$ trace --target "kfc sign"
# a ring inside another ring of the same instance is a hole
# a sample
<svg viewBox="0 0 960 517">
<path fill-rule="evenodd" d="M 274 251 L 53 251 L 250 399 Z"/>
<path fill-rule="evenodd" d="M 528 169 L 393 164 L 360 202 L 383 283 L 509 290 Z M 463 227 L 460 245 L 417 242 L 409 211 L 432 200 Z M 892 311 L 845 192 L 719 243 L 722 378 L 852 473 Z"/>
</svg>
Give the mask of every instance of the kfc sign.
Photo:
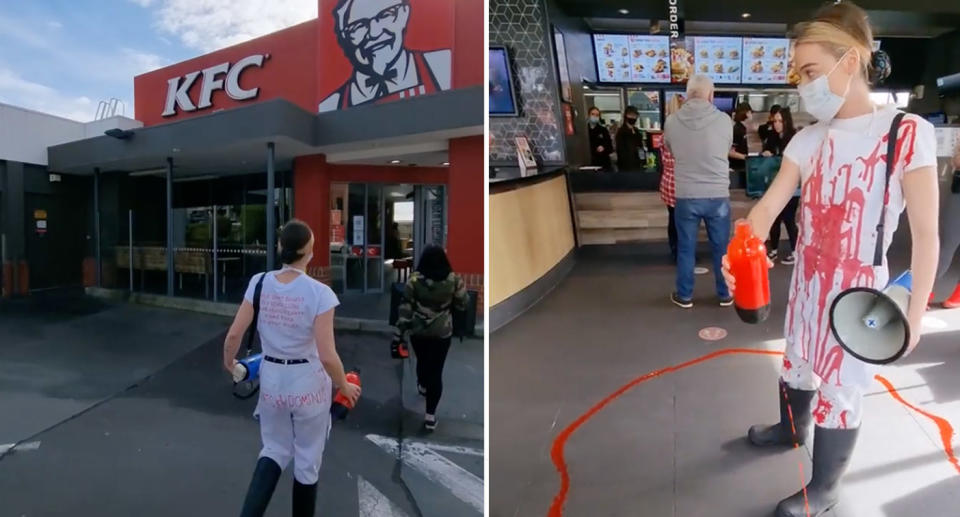
<svg viewBox="0 0 960 517">
<path fill-rule="evenodd" d="M 219 64 L 200 71 L 188 73 L 184 76 L 169 79 L 165 105 L 162 117 L 169 117 L 177 114 L 177 107 L 184 112 L 189 112 L 212 107 L 212 95 L 215 90 L 224 90 L 230 98 L 239 101 L 248 100 L 256 98 L 259 92 L 259 87 L 247 89 L 242 88 L 240 84 L 240 77 L 244 70 L 252 66 L 262 67 L 265 61 L 270 58 L 270 54 L 255 54 L 239 60 L 231 66 L 229 62 Z M 188 93 L 196 80 L 202 74 L 201 87 L 198 103 L 194 104 Z"/>
</svg>

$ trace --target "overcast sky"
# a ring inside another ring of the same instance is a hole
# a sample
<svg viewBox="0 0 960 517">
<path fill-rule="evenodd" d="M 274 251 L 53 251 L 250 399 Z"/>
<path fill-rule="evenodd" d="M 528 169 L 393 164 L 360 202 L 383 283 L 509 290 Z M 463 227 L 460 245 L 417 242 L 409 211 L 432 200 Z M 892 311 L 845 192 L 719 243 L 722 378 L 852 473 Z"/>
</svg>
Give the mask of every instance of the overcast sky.
<svg viewBox="0 0 960 517">
<path fill-rule="evenodd" d="M 318 0 L 0 0 L 0 102 L 82 121 L 93 120 L 99 101 L 117 98 L 124 102 L 127 116 L 133 116 L 133 76 L 316 18 Z"/>
</svg>

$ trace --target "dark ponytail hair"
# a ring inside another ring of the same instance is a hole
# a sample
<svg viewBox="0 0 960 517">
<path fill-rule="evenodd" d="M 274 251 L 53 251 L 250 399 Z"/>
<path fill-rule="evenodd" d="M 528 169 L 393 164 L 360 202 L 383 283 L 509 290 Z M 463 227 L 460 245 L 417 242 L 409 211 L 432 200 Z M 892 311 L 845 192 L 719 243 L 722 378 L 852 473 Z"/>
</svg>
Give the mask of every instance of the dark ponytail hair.
<svg viewBox="0 0 960 517">
<path fill-rule="evenodd" d="M 419 260 L 416 271 L 428 279 L 435 281 L 441 281 L 446 279 L 453 271 L 443 247 L 432 244 L 425 247 Z"/>
<path fill-rule="evenodd" d="M 302 221 L 296 219 L 292 219 L 285 224 L 281 230 L 280 235 L 280 259 L 283 264 L 292 264 L 303 258 L 304 254 L 299 251 L 308 244 L 312 236 L 312 232 L 307 224 Z"/>
</svg>

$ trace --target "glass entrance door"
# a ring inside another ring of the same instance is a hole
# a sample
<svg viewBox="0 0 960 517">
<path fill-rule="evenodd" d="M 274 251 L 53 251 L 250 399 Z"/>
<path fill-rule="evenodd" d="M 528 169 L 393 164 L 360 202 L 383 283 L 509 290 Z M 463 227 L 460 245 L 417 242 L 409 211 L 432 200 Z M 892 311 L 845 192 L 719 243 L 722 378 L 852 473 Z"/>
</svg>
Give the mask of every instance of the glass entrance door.
<svg viewBox="0 0 960 517">
<path fill-rule="evenodd" d="M 444 185 L 420 185 L 415 188 L 414 194 L 414 258 L 416 262 L 426 245 L 433 244 L 445 247 L 447 238 L 447 221 L 446 190 Z"/>
<path fill-rule="evenodd" d="M 339 262 L 343 262 L 343 289 L 348 292 L 383 292 L 383 254 L 384 228 L 382 220 L 383 208 L 383 187 L 377 184 L 349 184 L 343 210 L 345 227 L 344 241 L 341 249 L 335 250 L 331 245 L 331 254 L 339 252 Z M 337 263 L 331 260 L 332 265 Z"/>
</svg>

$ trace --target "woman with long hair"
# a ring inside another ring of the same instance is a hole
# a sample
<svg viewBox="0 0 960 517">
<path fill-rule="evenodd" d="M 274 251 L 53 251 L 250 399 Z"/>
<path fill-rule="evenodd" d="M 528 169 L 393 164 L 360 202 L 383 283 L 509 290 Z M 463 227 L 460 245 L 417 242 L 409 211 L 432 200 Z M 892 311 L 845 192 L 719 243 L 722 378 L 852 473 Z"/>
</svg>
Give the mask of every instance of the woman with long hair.
<svg viewBox="0 0 960 517">
<path fill-rule="evenodd" d="M 875 367 L 846 353 L 830 331 L 829 307 L 840 292 L 854 287 L 885 288 L 890 277 L 885 256 L 904 209 L 908 212 L 912 246 L 911 265 L 913 284 L 907 315 L 910 331 L 909 352 L 919 343 L 922 319 L 936 271 L 938 252 L 938 193 L 935 134 L 931 124 L 918 116 L 900 114 L 894 106 L 877 107 L 870 100 L 870 84 L 890 73 L 888 61 L 872 53 L 872 31 L 864 11 L 848 1 L 823 7 L 813 20 L 796 26 L 795 65 L 801 78 L 798 90 L 806 110 L 820 121 L 798 132 L 785 149 L 782 167 L 766 193 L 746 217 L 753 230 L 761 239 L 801 184 L 801 223 L 796 264 L 790 287 L 785 326 L 786 347 L 776 396 L 780 403 L 780 422 L 750 427 L 748 436 L 753 445 L 791 447 L 806 440 L 810 427 L 814 427 L 812 478 L 806 488 L 781 501 L 776 508 L 778 517 L 820 516 L 838 503 L 840 480 L 852 456 L 862 418 L 864 390 L 872 383 Z M 885 160 L 891 129 L 896 137 L 896 150 L 888 176 Z M 725 257 L 723 270 L 731 289 L 737 288 Z"/>
<path fill-rule="evenodd" d="M 420 394 L 426 397 L 426 408 L 423 427 L 432 432 L 437 426 L 436 412 L 442 393 L 442 375 L 453 332 L 452 310 L 464 311 L 468 304 L 468 296 L 463 279 L 453 271 L 444 249 L 435 245 L 427 245 L 421 254 L 416 269 L 405 284 L 403 300 L 399 306 L 397 323 L 392 346 L 396 347 L 408 337 L 416 355 L 417 388 Z"/>
<path fill-rule="evenodd" d="M 798 234 L 798 229 L 796 221 L 797 208 L 799 203 L 800 191 L 799 186 L 774 222 L 770 230 L 767 244 L 768 256 L 772 262 L 777 259 L 781 233 L 781 225 L 785 226 L 788 234 L 790 249 L 790 253 L 784 256 L 781 262 L 785 265 L 793 265 L 796 259 L 795 253 Z M 771 129 L 765 133 L 762 155 L 766 157 L 775 156 L 783 156 L 783 152 L 796 132 L 789 108 L 780 108 L 772 117 Z"/>
<path fill-rule="evenodd" d="M 264 356 L 260 370 L 260 393 L 255 413 L 259 418 L 263 446 L 243 506 L 241 517 L 258 517 L 264 514 L 282 471 L 290 461 L 294 460 L 293 513 L 295 517 L 314 516 L 319 470 L 325 445 L 331 426 L 332 386 L 336 388 L 353 403 L 359 398 L 360 387 L 347 382 L 342 362 L 336 350 L 333 330 L 334 308 L 340 303 L 330 288 L 308 276 L 305 270 L 313 255 L 314 237 L 309 227 L 301 221 L 291 220 L 281 229 L 279 241 L 282 269 L 254 275 L 224 343 L 224 368 L 232 374 L 237 364 L 236 355 L 242 339 L 254 318 L 254 304 L 259 293 L 260 308 L 257 326 Z"/>
</svg>

